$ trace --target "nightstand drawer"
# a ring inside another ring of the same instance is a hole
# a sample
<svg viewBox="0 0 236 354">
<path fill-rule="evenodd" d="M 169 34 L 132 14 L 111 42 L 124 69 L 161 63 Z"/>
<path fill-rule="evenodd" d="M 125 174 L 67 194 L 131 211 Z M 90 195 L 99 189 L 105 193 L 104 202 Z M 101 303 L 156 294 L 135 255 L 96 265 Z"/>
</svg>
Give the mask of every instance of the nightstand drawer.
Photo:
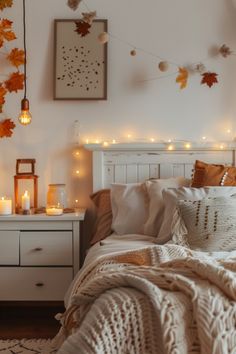
<svg viewBox="0 0 236 354">
<path fill-rule="evenodd" d="M 20 265 L 23 266 L 73 266 L 73 258 L 72 253 L 73 249 L 72 240 L 72 232 L 68 231 L 36 231 L 32 232 L 20 232 Z"/>
<path fill-rule="evenodd" d="M 20 232 L 18 231 L 0 231 L 0 265 L 19 265 L 19 238 Z"/>
<path fill-rule="evenodd" d="M 11 267 L 0 268 L 0 283 L 1 285 L 0 300 L 3 301 L 59 301 L 63 300 L 65 294 L 72 280 L 73 276 L 72 268 L 46 268 L 17 267 L 19 268 Z"/>
</svg>

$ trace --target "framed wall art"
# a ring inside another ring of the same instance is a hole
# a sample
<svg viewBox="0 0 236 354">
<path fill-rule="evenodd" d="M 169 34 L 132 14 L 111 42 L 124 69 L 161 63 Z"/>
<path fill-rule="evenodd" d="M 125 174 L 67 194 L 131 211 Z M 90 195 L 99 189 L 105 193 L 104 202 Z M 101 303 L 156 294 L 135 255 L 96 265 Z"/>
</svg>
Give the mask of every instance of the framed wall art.
<svg viewBox="0 0 236 354">
<path fill-rule="evenodd" d="M 54 61 L 54 100 L 107 100 L 107 44 L 101 44 L 98 39 L 99 34 L 103 32 L 107 32 L 107 20 L 94 20 L 86 35 L 79 34 L 77 30 L 77 22 L 81 20 L 71 19 L 60 20 L 55 20 L 55 38 Z"/>
</svg>

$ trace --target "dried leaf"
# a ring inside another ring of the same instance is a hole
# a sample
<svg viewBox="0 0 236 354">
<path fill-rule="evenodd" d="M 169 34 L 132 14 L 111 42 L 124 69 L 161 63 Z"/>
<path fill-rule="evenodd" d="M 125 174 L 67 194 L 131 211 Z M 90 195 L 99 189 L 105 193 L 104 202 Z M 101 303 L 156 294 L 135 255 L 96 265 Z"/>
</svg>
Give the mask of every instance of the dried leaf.
<svg viewBox="0 0 236 354">
<path fill-rule="evenodd" d="M 11 137 L 13 133 L 13 131 L 12 131 L 15 127 L 15 123 L 10 119 L 5 119 L 4 121 L 0 122 L 0 138 L 7 137 Z"/>
<path fill-rule="evenodd" d="M 5 96 L 7 92 L 7 91 L 1 83 L 0 85 L 0 98 L 1 112 L 2 114 L 2 107 L 5 102 Z"/>
<path fill-rule="evenodd" d="M 16 39 L 15 33 L 12 30 L 11 32 L 12 21 L 10 21 L 6 19 L 2 19 L 1 21 L 0 19 L 0 47 L 2 47 L 5 39 L 7 41 L 11 41 L 15 39 Z"/>
<path fill-rule="evenodd" d="M 224 58 L 226 58 L 232 54 L 233 53 L 229 47 L 224 44 L 220 47 L 219 52 Z"/>
<path fill-rule="evenodd" d="M 205 65 L 202 63 L 200 63 L 196 65 L 194 70 L 198 73 L 202 74 L 206 69 Z"/>
<path fill-rule="evenodd" d="M 180 89 L 183 89 L 187 87 L 188 78 L 189 74 L 187 69 L 185 68 L 181 68 L 180 66 L 179 70 L 179 74 L 176 79 L 176 83 L 180 84 Z"/>
<path fill-rule="evenodd" d="M 7 57 L 7 58 L 12 64 L 14 66 L 18 68 L 19 66 L 24 64 L 25 60 L 25 54 L 24 50 L 21 50 L 17 48 L 14 48 Z"/>
<path fill-rule="evenodd" d="M 205 84 L 209 87 L 211 88 L 214 84 L 218 83 L 218 79 L 217 78 L 218 74 L 210 72 L 206 72 L 202 74 L 202 79 L 201 84 Z"/>
<path fill-rule="evenodd" d="M 13 4 L 13 0 L 0 0 L 0 10 L 3 10 L 4 8 L 11 7 Z"/>
<path fill-rule="evenodd" d="M 16 92 L 24 88 L 24 74 L 18 73 L 20 72 L 14 72 L 16 73 L 12 73 L 10 77 L 6 82 L 5 80 L 5 85 L 6 89 L 10 92 Z"/>
<path fill-rule="evenodd" d="M 75 21 L 76 27 L 75 33 L 76 32 L 82 37 L 83 37 L 89 34 L 90 32 L 89 30 L 91 27 L 92 26 L 88 23 L 81 20 L 79 21 Z"/>
<path fill-rule="evenodd" d="M 75 11 L 78 7 L 80 3 L 82 0 L 68 0 L 68 1 L 67 3 L 70 8 Z"/>
<path fill-rule="evenodd" d="M 96 11 L 92 11 L 94 12 L 84 13 L 82 13 L 83 19 L 83 21 L 90 24 L 91 25 L 96 16 Z"/>
</svg>

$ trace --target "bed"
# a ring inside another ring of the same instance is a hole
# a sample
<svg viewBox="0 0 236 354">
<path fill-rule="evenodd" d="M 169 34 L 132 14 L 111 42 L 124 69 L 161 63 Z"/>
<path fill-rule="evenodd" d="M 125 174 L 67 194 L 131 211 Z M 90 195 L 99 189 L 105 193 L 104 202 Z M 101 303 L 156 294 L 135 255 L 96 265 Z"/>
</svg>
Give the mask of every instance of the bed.
<svg viewBox="0 0 236 354">
<path fill-rule="evenodd" d="M 171 240 L 164 239 L 159 243 L 156 236 L 132 232 L 128 233 L 134 225 L 130 225 L 128 221 L 124 222 L 126 230 L 120 221 L 112 224 L 116 230 L 124 230 L 120 234 L 114 233 L 93 245 L 88 252 L 84 264 L 67 293 L 65 301 L 66 313 L 57 316 L 63 326 L 56 339 L 60 354 L 131 353 L 137 354 L 166 353 L 217 353 L 221 354 L 236 353 L 236 237 L 234 233 L 236 225 L 232 216 L 236 215 L 234 187 L 199 188 L 190 191 L 199 195 L 197 199 L 179 197 L 178 208 L 173 208 L 172 226 L 175 231 Z M 187 151 L 180 148 L 176 151 L 169 151 L 153 145 L 126 145 L 108 147 L 88 146 L 93 152 L 93 184 L 94 192 L 106 188 L 117 188 L 117 185 L 138 184 L 151 179 L 163 180 L 180 176 L 188 179 L 191 175 L 195 160 L 203 160 L 214 164 L 235 165 L 235 149 L 221 150 L 200 147 Z M 212 219 L 215 240 L 209 235 L 195 242 L 194 237 L 188 239 L 189 245 L 184 237 L 186 229 L 175 210 L 180 210 L 187 215 L 189 224 L 193 229 L 199 227 L 199 235 L 205 234 L 208 218 Z M 183 186 L 162 192 L 167 199 L 174 193 L 189 193 L 191 188 Z M 169 222 L 170 208 L 166 206 L 163 218 Z M 222 230 L 229 232 L 229 237 L 226 237 Z M 195 224 L 192 215 L 197 215 Z M 221 208 L 220 216 L 217 207 Z M 138 216 L 135 225 L 140 221 Z M 163 228 L 164 220 L 159 227 Z M 199 196 L 203 192 L 204 198 Z M 122 219 L 126 216 L 123 212 Z"/>
</svg>

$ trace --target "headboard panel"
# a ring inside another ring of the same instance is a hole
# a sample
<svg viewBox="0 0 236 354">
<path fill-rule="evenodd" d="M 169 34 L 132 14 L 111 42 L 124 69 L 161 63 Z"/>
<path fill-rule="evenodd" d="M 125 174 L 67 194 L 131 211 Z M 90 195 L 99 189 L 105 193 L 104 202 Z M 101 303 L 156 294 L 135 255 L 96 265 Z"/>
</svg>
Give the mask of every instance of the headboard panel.
<svg viewBox="0 0 236 354">
<path fill-rule="evenodd" d="M 128 146 L 123 150 L 121 144 L 116 144 L 111 147 L 107 147 L 95 145 L 88 145 L 85 147 L 93 151 L 93 192 L 103 188 L 109 188 L 111 183 L 130 183 L 141 182 L 149 178 L 166 178 L 178 176 L 184 176 L 189 179 L 192 174 L 193 165 L 197 159 L 210 163 L 230 165 L 235 165 L 235 149 L 224 150 L 206 149 L 177 150 L 171 151 L 155 148 L 147 149 L 142 144 L 142 148 L 135 147 L 138 150 L 134 150 L 133 145 Z"/>
</svg>

